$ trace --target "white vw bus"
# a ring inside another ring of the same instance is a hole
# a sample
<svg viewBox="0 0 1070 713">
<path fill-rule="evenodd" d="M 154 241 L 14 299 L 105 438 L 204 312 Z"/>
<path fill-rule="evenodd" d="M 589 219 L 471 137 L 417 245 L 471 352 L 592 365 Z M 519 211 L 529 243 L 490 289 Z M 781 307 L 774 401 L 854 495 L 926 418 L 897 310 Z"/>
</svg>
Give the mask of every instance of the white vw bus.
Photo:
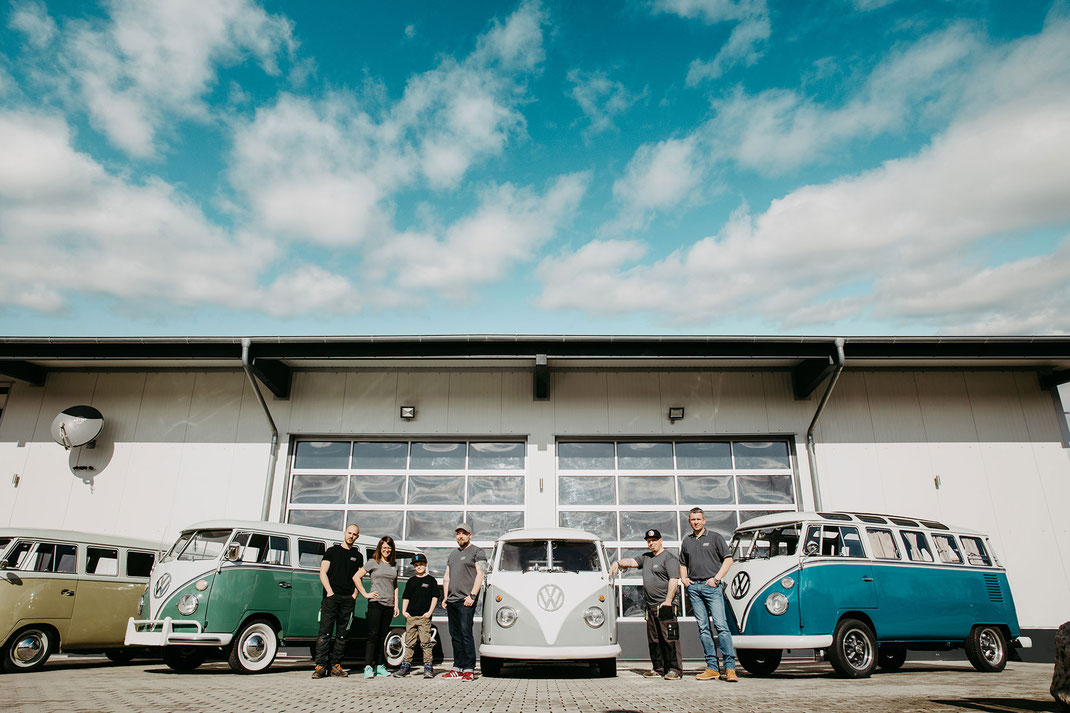
<svg viewBox="0 0 1070 713">
<path fill-rule="evenodd" d="M 483 620 L 480 653 L 482 674 L 493 677 L 499 675 L 504 661 L 565 661 L 569 660 L 588 661 L 597 666 L 599 676 L 616 676 L 616 658 L 622 652 L 616 636 L 616 612 L 615 589 L 608 575 L 608 560 L 602 541 L 595 535 L 581 530 L 565 528 L 514 529 L 499 538 L 492 554 L 483 597 Z"/>
</svg>

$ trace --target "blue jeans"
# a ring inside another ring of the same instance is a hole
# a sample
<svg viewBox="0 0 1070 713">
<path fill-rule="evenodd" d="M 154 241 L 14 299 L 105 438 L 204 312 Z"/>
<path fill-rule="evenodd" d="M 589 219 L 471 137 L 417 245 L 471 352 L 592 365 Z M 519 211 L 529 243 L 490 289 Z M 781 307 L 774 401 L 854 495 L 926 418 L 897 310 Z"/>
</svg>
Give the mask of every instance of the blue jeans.
<svg viewBox="0 0 1070 713">
<path fill-rule="evenodd" d="M 698 624 L 700 640 L 704 651 L 707 668 L 717 670 L 717 657 L 710 626 L 711 617 L 717 633 L 718 643 L 724 658 L 725 669 L 735 669 L 735 652 L 726 617 L 723 588 L 696 581 L 687 588 L 689 604 Z"/>
<path fill-rule="evenodd" d="M 447 602 L 447 612 L 449 631 L 453 647 L 454 665 L 454 670 L 474 672 L 476 661 L 476 651 L 473 632 L 475 606 L 467 607 L 461 602 Z"/>
</svg>

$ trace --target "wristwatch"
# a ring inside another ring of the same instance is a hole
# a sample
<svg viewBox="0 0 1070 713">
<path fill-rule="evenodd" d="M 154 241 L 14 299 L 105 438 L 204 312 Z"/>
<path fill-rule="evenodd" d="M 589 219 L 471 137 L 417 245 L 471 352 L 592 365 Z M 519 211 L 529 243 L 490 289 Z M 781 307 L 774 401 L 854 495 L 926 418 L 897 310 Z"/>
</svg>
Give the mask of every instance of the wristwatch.
<svg viewBox="0 0 1070 713">
<path fill-rule="evenodd" d="M 721 585 L 721 581 L 719 578 L 715 577 L 714 580 L 714 585 L 715 587 L 719 587 Z"/>
</svg>

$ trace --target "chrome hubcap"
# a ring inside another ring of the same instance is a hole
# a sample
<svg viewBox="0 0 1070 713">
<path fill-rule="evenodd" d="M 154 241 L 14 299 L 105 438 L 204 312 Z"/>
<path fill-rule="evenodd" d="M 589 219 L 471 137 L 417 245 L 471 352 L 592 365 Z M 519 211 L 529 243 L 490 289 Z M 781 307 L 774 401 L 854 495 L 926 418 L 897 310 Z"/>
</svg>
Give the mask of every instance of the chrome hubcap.
<svg viewBox="0 0 1070 713">
<path fill-rule="evenodd" d="M 12 660 L 16 665 L 23 666 L 30 666 L 39 661 L 45 653 L 45 641 L 43 635 L 38 632 L 28 632 L 21 637 L 11 648 L 11 656 Z"/>
<path fill-rule="evenodd" d="M 988 663 L 996 664 L 1002 659 L 1003 653 L 1002 646 L 997 635 L 990 629 L 986 629 L 981 632 L 979 640 L 982 655 Z"/>
<path fill-rule="evenodd" d="M 404 653 L 404 642 L 401 636 L 395 634 L 388 637 L 385 643 L 385 650 L 388 658 L 392 659 L 400 659 Z"/>
<path fill-rule="evenodd" d="M 263 635 L 258 632 L 254 632 L 245 639 L 243 650 L 246 659 L 252 662 L 260 661 L 264 657 L 267 647 Z"/>
<path fill-rule="evenodd" d="M 846 658 L 852 667 L 858 670 L 864 670 L 871 664 L 873 654 L 871 646 L 866 636 L 858 630 L 850 630 L 844 638 L 843 643 L 843 650 Z"/>
</svg>

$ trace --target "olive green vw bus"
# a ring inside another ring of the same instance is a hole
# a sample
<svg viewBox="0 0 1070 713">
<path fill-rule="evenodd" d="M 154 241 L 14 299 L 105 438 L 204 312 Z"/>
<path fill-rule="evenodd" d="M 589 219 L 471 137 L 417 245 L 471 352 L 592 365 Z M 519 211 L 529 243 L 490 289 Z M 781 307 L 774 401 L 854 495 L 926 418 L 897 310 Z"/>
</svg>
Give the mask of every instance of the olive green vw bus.
<svg viewBox="0 0 1070 713">
<path fill-rule="evenodd" d="M 319 570 L 325 549 L 339 542 L 339 532 L 289 524 L 227 520 L 198 523 L 185 530 L 158 564 L 138 608 L 138 618 L 129 618 L 125 637 L 126 645 L 160 647 L 166 665 L 179 672 L 192 671 L 214 654 L 222 654 L 236 673 L 258 673 L 269 669 L 282 645 L 315 645 L 322 592 Z M 386 642 L 389 663 L 400 662 L 401 640 L 397 627 L 405 626 L 400 616 Z M 367 600 L 358 597 L 349 641 L 362 639 Z M 397 552 L 400 588 L 413 552 L 399 545 Z M 379 539 L 362 534 L 355 544 L 368 559 Z"/>
<path fill-rule="evenodd" d="M 156 558 L 157 546 L 155 542 L 106 535 L 57 530 L 0 528 L 0 641 L 2 645 L 2 670 L 9 672 L 26 672 L 40 669 L 52 654 L 58 652 L 103 652 L 115 662 L 128 660 L 131 653 L 123 648 L 126 621 L 144 590 Z"/>
</svg>

